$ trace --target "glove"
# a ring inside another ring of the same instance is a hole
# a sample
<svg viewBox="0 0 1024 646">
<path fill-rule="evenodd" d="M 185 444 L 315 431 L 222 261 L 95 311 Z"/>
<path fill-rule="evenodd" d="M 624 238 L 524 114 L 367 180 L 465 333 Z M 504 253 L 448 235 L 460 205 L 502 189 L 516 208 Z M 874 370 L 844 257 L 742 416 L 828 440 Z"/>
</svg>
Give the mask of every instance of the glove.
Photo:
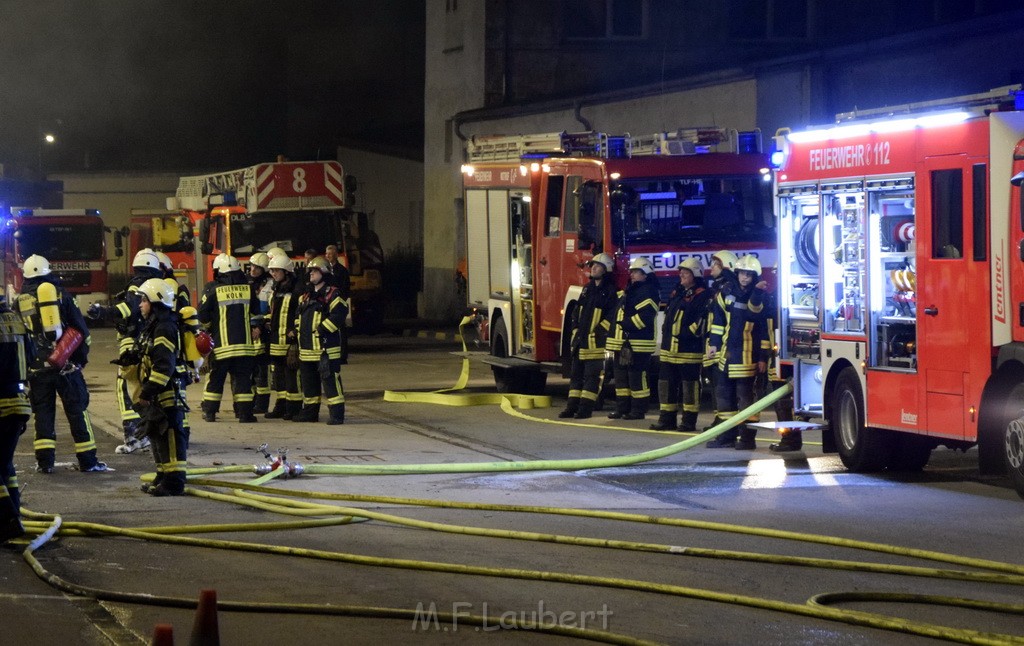
<svg viewBox="0 0 1024 646">
<path fill-rule="evenodd" d="M 85 315 L 88 318 L 92 320 L 102 320 L 107 318 L 108 314 L 108 308 L 98 303 L 93 303 L 88 309 Z"/>
</svg>

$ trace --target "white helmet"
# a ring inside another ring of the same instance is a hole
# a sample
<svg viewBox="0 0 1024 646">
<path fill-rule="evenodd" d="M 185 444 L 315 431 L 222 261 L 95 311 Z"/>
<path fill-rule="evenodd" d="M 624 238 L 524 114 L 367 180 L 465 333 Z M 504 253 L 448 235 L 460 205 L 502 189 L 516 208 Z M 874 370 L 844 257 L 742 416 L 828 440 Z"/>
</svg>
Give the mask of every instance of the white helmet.
<svg viewBox="0 0 1024 646">
<path fill-rule="evenodd" d="M 760 263 L 756 257 L 748 254 L 739 259 L 735 264 L 735 271 L 747 271 L 752 272 L 759 276 L 762 272 L 762 268 Z"/>
<path fill-rule="evenodd" d="M 23 268 L 23 274 L 25 278 L 31 278 L 50 275 L 51 271 L 50 264 L 48 260 L 42 256 L 33 254 L 26 259 Z"/>
<path fill-rule="evenodd" d="M 280 269 L 288 272 L 293 273 L 295 268 L 294 261 L 285 254 L 278 255 L 274 254 L 269 257 L 268 269 Z"/>
<path fill-rule="evenodd" d="M 175 293 L 168 283 L 161 279 L 155 278 L 151 278 L 142 283 L 139 290 L 147 299 L 151 304 L 161 304 L 169 308 L 173 308 L 175 300 Z"/>
<path fill-rule="evenodd" d="M 280 247 L 276 247 L 269 249 L 266 253 L 272 260 L 275 256 L 288 257 L 288 253 L 284 249 Z"/>
<path fill-rule="evenodd" d="M 155 254 L 162 269 L 173 269 L 173 263 L 168 255 L 163 252 L 159 251 L 152 252 Z"/>
<path fill-rule="evenodd" d="M 632 260 L 629 266 L 630 271 L 635 270 L 640 270 L 649 275 L 654 273 L 654 267 L 647 258 L 639 257 Z"/>
<path fill-rule="evenodd" d="M 265 270 L 268 269 L 268 266 L 270 259 L 267 253 L 261 252 L 257 252 L 250 257 L 250 263 L 261 268 Z"/>
<path fill-rule="evenodd" d="M 225 253 L 222 253 L 216 257 L 213 263 L 213 269 L 217 270 L 222 273 L 242 270 L 239 262 L 236 258 Z"/>
<path fill-rule="evenodd" d="M 703 269 L 699 258 L 691 257 L 682 261 L 679 268 L 689 270 L 695 278 L 699 278 L 703 276 Z"/>
<path fill-rule="evenodd" d="M 732 252 L 728 250 L 722 250 L 712 255 L 712 261 L 716 259 L 720 261 L 725 269 L 734 269 L 737 262 L 737 256 Z"/>
<path fill-rule="evenodd" d="M 599 253 L 592 258 L 587 264 L 600 264 L 604 266 L 609 273 L 614 270 L 614 260 L 608 253 Z"/>
<path fill-rule="evenodd" d="M 134 267 L 147 267 L 158 270 L 160 269 L 160 260 L 154 251 L 149 248 L 144 248 L 137 252 L 133 260 L 132 265 Z"/>
</svg>

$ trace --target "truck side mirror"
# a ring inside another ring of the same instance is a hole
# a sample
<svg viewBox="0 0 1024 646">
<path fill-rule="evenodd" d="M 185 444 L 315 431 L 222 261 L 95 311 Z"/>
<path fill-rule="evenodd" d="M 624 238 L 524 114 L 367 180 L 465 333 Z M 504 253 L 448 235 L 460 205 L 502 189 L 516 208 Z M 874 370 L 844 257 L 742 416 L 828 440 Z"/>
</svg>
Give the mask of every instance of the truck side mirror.
<svg viewBox="0 0 1024 646">
<path fill-rule="evenodd" d="M 209 239 L 209 219 L 204 218 L 199 221 L 200 242 L 201 240 L 200 248 L 201 254 L 208 255 L 213 252 L 213 246 Z"/>
<path fill-rule="evenodd" d="M 124 255 L 123 242 L 123 235 L 121 229 L 115 229 L 113 233 L 115 252 L 115 257 L 120 258 Z"/>
</svg>

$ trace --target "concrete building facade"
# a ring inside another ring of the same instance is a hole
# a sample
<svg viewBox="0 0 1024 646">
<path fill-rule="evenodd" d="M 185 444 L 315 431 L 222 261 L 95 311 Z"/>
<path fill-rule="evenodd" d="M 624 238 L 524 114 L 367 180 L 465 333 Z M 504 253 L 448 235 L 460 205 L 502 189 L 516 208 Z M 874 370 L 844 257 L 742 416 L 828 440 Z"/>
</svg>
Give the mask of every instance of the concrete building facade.
<svg viewBox="0 0 1024 646">
<path fill-rule="evenodd" d="M 965 7 L 936 0 L 924 11 L 896 11 L 891 4 L 867 0 L 843 4 L 841 13 L 832 2 L 798 1 L 797 28 L 773 13 L 780 3 L 727 1 L 712 7 L 690 3 L 632 0 L 640 9 L 640 34 L 616 39 L 612 33 L 617 0 L 538 2 L 430 0 L 427 11 L 424 171 L 424 296 L 421 316 L 454 320 L 465 304 L 459 302 L 453 273 L 465 250 L 460 169 L 465 138 L 473 135 L 595 130 L 609 132 L 647 133 L 697 125 L 716 125 L 745 130 L 760 128 L 765 142 L 779 128 L 830 123 L 838 112 L 969 94 L 1024 81 L 1016 45 L 1024 34 L 1024 13 L 1008 3 L 984 2 Z M 574 29 L 567 10 L 602 4 L 608 11 L 590 39 L 566 35 Z"/>
</svg>

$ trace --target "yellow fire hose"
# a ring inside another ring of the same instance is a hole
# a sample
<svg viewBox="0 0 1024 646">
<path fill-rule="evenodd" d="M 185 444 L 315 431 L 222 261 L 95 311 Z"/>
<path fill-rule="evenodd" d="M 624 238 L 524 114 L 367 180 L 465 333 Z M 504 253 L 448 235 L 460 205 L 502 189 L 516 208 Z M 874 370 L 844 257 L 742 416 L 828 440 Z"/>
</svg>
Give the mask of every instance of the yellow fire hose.
<svg viewBox="0 0 1024 646">
<path fill-rule="evenodd" d="M 872 592 L 819 593 L 803 604 L 655 582 L 567 573 L 389 558 L 243 542 L 193 538 L 179 534 L 294 529 L 373 521 L 456 534 L 710 558 L 1011 585 L 1024 585 L 1024 566 L 963 556 L 836 537 L 694 520 L 589 510 L 501 505 L 275 489 L 262 485 L 285 472 L 281 468 L 246 484 L 206 479 L 201 476 L 222 473 L 252 472 L 249 466 L 189 470 L 188 494 L 286 515 L 319 518 L 282 523 L 251 523 L 127 529 L 92 523 L 64 522 L 58 517 L 26 512 L 26 531 L 40 535 L 22 554 L 40 578 L 67 592 L 106 600 L 194 608 L 196 600 L 99 590 L 71 583 L 46 571 L 33 553 L 59 531 L 61 536 L 121 536 L 156 542 L 310 558 L 364 565 L 517 579 L 551 581 L 643 591 L 733 604 L 971 644 L 1024 644 L 1024 636 L 960 629 L 860 611 L 831 608 L 831 604 L 855 602 L 926 603 L 1024 616 L 1024 605 L 930 595 Z M 956 564 L 988 571 L 967 571 L 711 549 L 620 540 L 453 525 L 407 518 L 360 508 L 288 499 L 284 497 L 509 512 L 554 514 L 732 532 L 754 536 L 801 541 Z M 629 465 L 673 455 L 719 435 L 789 393 L 788 385 L 700 435 L 652 451 L 594 459 L 381 466 L 309 465 L 307 474 L 354 475 L 491 472 L 537 470 L 575 470 Z M 454 388 L 430 393 L 385 393 L 385 400 L 456 405 L 499 403 L 507 414 L 526 417 L 515 409 L 550 406 L 550 399 L 522 396 L 453 393 L 468 384 L 468 361 L 463 360 L 463 373 Z M 217 603 L 222 610 L 341 615 L 414 620 L 416 611 L 408 609 L 307 604 Z M 649 643 L 626 636 L 583 628 L 517 620 L 507 626 L 616 644 Z M 478 625 L 494 625 L 494 618 L 437 615 L 440 621 L 456 621 Z M 197 485 L 233 489 L 231 495 L 196 488 Z"/>
</svg>

